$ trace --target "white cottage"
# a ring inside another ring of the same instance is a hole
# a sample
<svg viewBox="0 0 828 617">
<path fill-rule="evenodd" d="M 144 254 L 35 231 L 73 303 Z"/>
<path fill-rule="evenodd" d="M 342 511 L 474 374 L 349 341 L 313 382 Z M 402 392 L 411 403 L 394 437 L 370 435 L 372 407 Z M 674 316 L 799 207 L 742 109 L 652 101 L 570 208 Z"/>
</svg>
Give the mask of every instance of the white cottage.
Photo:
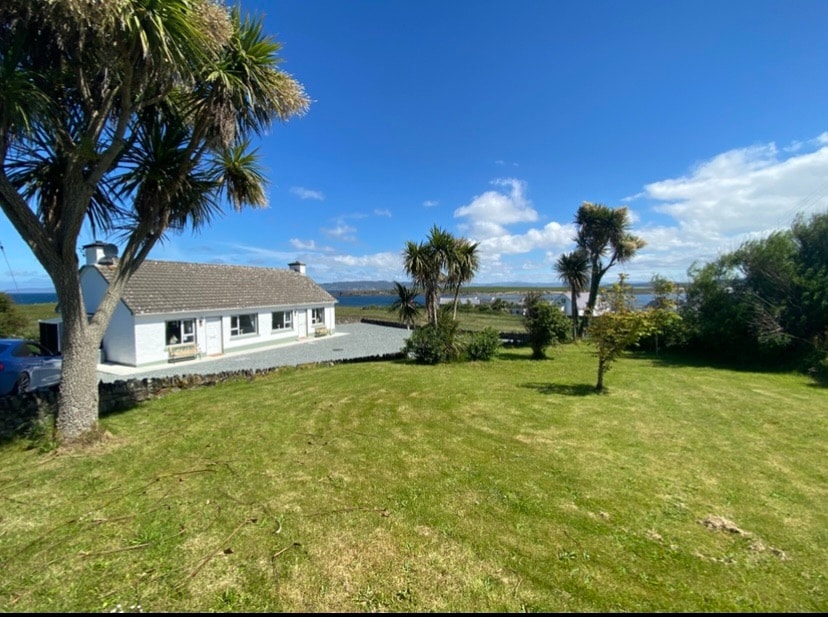
<svg viewBox="0 0 828 617">
<path fill-rule="evenodd" d="M 290 269 L 280 269 L 146 260 L 133 274 L 115 311 L 103 340 L 102 356 L 106 361 L 132 366 L 142 366 L 190 358 L 219 355 L 229 351 L 257 348 L 335 332 L 335 298 L 306 275 L 305 266 L 301 261 L 289 264 Z M 93 313 L 101 300 L 114 272 L 114 245 L 95 243 L 85 246 L 86 264 L 80 271 L 81 288 L 87 309 Z"/>
<path fill-rule="evenodd" d="M 560 292 L 552 295 L 551 302 L 560 308 L 567 316 L 571 316 L 572 310 L 571 293 L 567 292 Z M 578 309 L 578 316 L 584 317 L 586 306 L 588 302 L 589 292 L 581 292 L 575 295 Z M 600 315 L 609 311 L 609 307 L 607 303 L 600 294 L 596 297 L 595 315 Z"/>
</svg>

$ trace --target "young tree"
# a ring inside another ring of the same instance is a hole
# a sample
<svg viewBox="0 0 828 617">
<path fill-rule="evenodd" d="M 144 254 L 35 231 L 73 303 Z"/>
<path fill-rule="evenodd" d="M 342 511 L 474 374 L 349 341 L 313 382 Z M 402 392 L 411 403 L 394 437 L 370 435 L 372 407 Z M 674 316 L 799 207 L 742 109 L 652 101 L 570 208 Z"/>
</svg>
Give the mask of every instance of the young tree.
<svg viewBox="0 0 828 617">
<path fill-rule="evenodd" d="M 590 284 L 585 316 L 579 327 L 579 335 L 583 335 L 584 330 L 594 310 L 602 278 L 612 266 L 629 261 L 645 244 L 644 240 L 630 233 L 629 229 L 631 224 L 627 207 L 611 208 L 602 204 L 584 202 L 579 208 L 575 216 L 576 234 L 575 240 L 578 248 L 587 254 L 590 265 Z"/>
<path fill-rule="evenodd" d="M 400 322 L 406 325 L 409 329 L 414 326 L 419 315 L 419 306 L 416 301 L 416 297 L 419 292 L 416 286 L 408 287 L 395 281 L 394 284 L 397 297 L 391 305 L 389 311 L 396 311 Z"/>
<path fill-rule="evenodd" d="M 8 295 L 4 293 L 0 293 L 0 337 L 19 337 L 28 324 L 27 318 L 22 314 L 17 306 Z"/>
<path fill-rule="evenodd" d="M 524 325 L 529 336 L 530 345 L 532 349 L 532 359 L 546 359 L 546 347 L 566 340 L 569 328 L 568 320 L 560 308 L 546 301 L 540 292 L 528 292 L 524 298 L 524 303 L 526 312 L 524 316 Z"/>
<path fill-rule="evenodd" d="M 299 83 L 278 68 L 280 44 L 262 32 L 261 20 L 242 19 L 237 9 L 230 11 L 218 0 L 131 0 L 92 2 L 69 0 L 5 0 L 0 6 L 0 206 L 54 283 L 63 317 L 63 370 L 57 425 L 60 440 L 72 441 L 95 429 L 98 417 L 97 350 L 128 280 L 166 232 L 206 226 L 226 202 L 236 208 L 265 205 L 264 178 L 248 138 L 263 133 L 274 120 L 286 120 L 305 111 L 310 102 Z M 118 233 L 124 243 L 110 286 L 90 319 L 79 287 L 78 238 L 85 225 L 93 232 Z"/>
<path fill-rule="evenodd" d="M 678 312 L 680 289 L 674 282 L 656 273 L 651 279 L 651 285 L 653 293 L 653 299 L 648 307 L 652 317 L 654 326 L 651 338 L 655 353 L 658 355 L 660 350 L 660 338 L 663 334 L 667 345 L 681 344 L 682 339 L 680 328 L 682 320 Z"/>
<path fill-rule="evenodd" d="M 577 330 L 579 315 L 577 300 L 578 295 L 586 289 L 589 284 L 590 268 L 589 256 L 584 250 L 578 249 L 569 253 L 562 254 L 555 263 L 554 268 L 560 279 L 570 287 L 571 297 L 572 340 L 577 339 Z"/>
<path fill-rule="evenodd" d="M 589 340 L 596 346 L 598 361 L 597 379 L 595 388 L 598 393 L 604 391 L 604 377 L 618 357 L 626 350 L 636 345 L 641 338 L 649 333 L 652 326 L 650 311 L 634 311 L 634 296 L 630 287 L 625 283 L 625 276 L 621 275 L 619 282 L 613 285 L 611 292 L 607 294 L 611 310 L 594 317 L 591 321 L 589 331 Z"/>
</svg>

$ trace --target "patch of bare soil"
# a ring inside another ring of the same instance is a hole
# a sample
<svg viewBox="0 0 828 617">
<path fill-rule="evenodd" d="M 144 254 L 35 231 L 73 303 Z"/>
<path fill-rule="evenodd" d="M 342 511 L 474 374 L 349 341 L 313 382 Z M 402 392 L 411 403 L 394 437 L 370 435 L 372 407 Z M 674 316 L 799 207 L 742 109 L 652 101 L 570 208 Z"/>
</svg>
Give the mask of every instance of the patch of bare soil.
<svg viewBox="0 0 828 617">
<path fill-rule="evenodd" d="M 765 544 L 761 539 L 755 538 L 754 534 L 739 527 L 732 521 L 726 518 L 715 515 L 709 515 L 699 522 L 708 528 L 714 531 L 722 531 L 747 538 L 754 538 L 749 547 L 750 550 L 757 553 L 768 552 L 783 560 L 788 560 L 787 554 L 782 550 Z"/>
</svg>

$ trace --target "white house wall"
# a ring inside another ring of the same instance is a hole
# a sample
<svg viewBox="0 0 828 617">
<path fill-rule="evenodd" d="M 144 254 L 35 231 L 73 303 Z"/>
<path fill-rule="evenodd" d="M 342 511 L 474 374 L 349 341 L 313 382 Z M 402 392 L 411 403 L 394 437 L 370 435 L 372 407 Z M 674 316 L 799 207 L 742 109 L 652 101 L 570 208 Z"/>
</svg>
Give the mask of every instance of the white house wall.
<svg viewBox="0 0 828 617">
<path fill-rule="evenodd" d="M 86 310 L 90 314 L 95 312 L 105 293 L 108 286 L 107 282 L 101 274 L 94 268 L 82 268 L 80 275 L 81 288 Z"/>
<path fill-rule="evenodd" d="M 126 364 L 135 364 L 135 343 L 132 314 L 127 310 L 123 303 L 119 302 L 114 312 L 103 341 L 104 355 L 107 361 Z M 96 311 L 109 285 L 97 269 L 85 267 L 80 274 L 81 289 L 87 313 L 91 314 Z"/>
<path fill-rule="evenodd" d="M 167 362 L 169 356 L 165 345 L 166 327 L 166 320 L 162 319 L 159 321 L 159 316 L 138 316 L 136 320 L 134 334 L 136 346 L 134 365 L 138 366 L 163 362 Z"/>
<path fill-rule="evenodd" d="M 137 366 L 164 363 L 168 361 L 168 347 L 165 342 L 166 330 L 166 321 L 194 319 L 196 343 L 201 356 L 207 355 L 207 322 L 209 317 L 221 317 L 222 343 L 223 352 L 227 352 L 270 345 L 298 340 L 306 335 L 300 331 L 300 321 L 298 313 L 306 314 L 307 323 L 310 324 L 312 309 L 304 308 L 277 307 L 264 309 L 244 310 L 235 310 L 231 313 L 215 311 L 158 315 L 144 315 L 136 317 L 134 327 L 134 356 L 130 358 L 121 355 L 118 359 L 107 357 L 111 361 Z M 251 313 L 257 314 L 257 332 L 253 334 L 231 337 L 231 316 Z M 291 329 L 271 330 L 273 311 L 294 311 Z M 331 333 L 334 329 L 335 317 L 334 307 L 325 307 L 325 325 Z M 113 329 L 114 323 L 107 332 L 106 341 L 117 335 Z M 127 348 L 126 341 L 119 341 L 119 347 Z M 126 331 L 133 331 L 131 325 Z M 309 335 L 313 336 L 312 328 Z"/>
<path fill-rule="evenodd" d="M 137 330 L 134 325 L 134 319 L 132 315 L 126 308 L 123 303 L 119 302 L 115 310 L 103 340 L 104 355 L 107 362 L 111 362 L 132 365 L 136 363 L 137 351 Z"/>
</svg>

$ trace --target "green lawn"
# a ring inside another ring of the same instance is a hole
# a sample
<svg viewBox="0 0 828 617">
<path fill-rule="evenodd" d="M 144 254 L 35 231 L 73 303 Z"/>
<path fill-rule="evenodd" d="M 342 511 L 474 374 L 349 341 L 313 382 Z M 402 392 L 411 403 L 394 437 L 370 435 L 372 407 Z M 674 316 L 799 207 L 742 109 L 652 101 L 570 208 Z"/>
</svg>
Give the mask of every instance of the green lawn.
<svg viewBox="0 0 828 617">
<path fill-rule="evenodd" d="M 483 312 L 476 309 L 459 310 L 457 314 L 457 320 L 461 329 L 468 330 L 481 330 L 491 326 L 499 332 L 525 332 L 522 316 L 505 313 Z M 362 307 L 336 306 L 336 323 L 344 323 L 355 322 L 365 319 L 380 320 L 394 322 L 399 322 L 397 314 L 385 307 L 371 306 Z M 420 323 L 425 323 L 425 317 L 421 310 Z"/>
<path fill-rule="evenodd" d="M 55 303 L 39 303 L 37 304 L 18 304 L 14 307 L 28 320 L 29 324 L 25 331 L 21 333 L 22 337 L 38 340 L 40 337 L 38 320 L 43 320 L 56 318 L 61 316 L 55 310 Z"/>
<path fill-rule="evenodd" d="M 607 376 L 607 394 L 593 394 L 596 362 L 587 344 L 558 347 L 546 361 L 529 361 L 529 349 L 505 349 L 490 363 L 424 366 L 392 362 L 286 369 L 257 379 L 171 394 L 102 420 L 111 437 L 84 451 L 39 452 L 20 440 L 0 445 L 0 609 L 9 612 L 138 610 L 149 611 L 344 611 L 813 612 L 828 610 L 828 429 L 826 390 L 797 375 L 725 370 L 642 357 L 622 358 Z"/>
</svg>

